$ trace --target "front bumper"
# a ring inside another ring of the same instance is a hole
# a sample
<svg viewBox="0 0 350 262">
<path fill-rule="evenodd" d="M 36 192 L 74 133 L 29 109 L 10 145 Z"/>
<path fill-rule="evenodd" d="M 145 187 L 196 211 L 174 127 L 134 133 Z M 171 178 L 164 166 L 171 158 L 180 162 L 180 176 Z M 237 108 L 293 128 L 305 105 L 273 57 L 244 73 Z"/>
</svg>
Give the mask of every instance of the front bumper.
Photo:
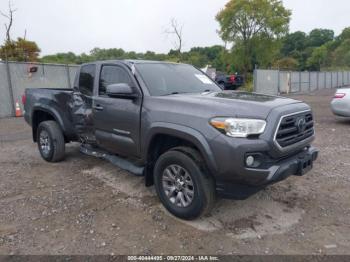
<svg viewBox="0 0 350 262">
<path fill-rule="evenodd" d="M 292 175 L 301 176 L 305 174 L 313 168 L 313 162 L 318 158 L 318 150 L 313 147 L 306 147 L 305 149 L 298 153 L 270 164 L 272 165 L 266 169 L 261 169 L 245 168 L 244 177 L 241 181 L 217 181 L 216 187 L 218 194 L 224 197 L 239 199 L 244 199 L 266 187 L 266 186 L 277 182 L 283 180 Z M 259 180 L 255 179 L 259 176 Z"/>
</svg>

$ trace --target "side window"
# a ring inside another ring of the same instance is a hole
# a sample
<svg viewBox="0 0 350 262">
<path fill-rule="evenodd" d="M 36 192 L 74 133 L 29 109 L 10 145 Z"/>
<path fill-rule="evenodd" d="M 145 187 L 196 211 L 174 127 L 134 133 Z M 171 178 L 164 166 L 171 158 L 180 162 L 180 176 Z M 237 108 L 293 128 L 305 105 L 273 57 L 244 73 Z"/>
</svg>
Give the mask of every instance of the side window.
<svg viewBox="0 0 350 262">
<path fill-rule="evenodd" d="M 131 80 L 127 72 L 122 68 L 118 66 L 113 66 L 107 65 L 102 67 L 100 78 L 99 89 L 99 95 L 105 95 L 106 93 L 106 87 L 111 84 L 124 83 L 131 84 Z"/>
<path fill-rule="evenodd" d="M 92 96 L 93 94 L 93 90 L 95 75 L 95 65 L 85 65 L 84 67 L 83 65 L 80 71 L 79 82 L 79 89 L 82 94 L 88 96 Z"/>
</svg>

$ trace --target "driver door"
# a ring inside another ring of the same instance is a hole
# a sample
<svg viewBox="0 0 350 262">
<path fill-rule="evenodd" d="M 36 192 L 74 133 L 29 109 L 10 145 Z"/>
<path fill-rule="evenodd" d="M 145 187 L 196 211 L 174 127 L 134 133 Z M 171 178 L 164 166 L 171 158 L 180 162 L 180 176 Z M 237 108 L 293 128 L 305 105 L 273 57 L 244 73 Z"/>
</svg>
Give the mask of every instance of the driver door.
<svg viewBox="0 0 350 262">
<path fill-rule="evenodd" d="M 93 115 L 95 130 L 95 134 L 96 140 L 99 146 L 113 153 L 133 157 L 139 157 L 140 153 L 140 121 L 142 94 L 129 69 L 125 65 L 109 64 L 105 64 L 101 66 L 98 90 L 98 94 L 94 96 L 93 107 Z M 136 94 L 138 94 L 137 98 L 132 99 L 128 98 L 121 98 L 109 97 L 106 93 L 106 87 L 111 84 L 117 84 L 119 83 L 125 83 L 131 86 Z"/>
</svg>

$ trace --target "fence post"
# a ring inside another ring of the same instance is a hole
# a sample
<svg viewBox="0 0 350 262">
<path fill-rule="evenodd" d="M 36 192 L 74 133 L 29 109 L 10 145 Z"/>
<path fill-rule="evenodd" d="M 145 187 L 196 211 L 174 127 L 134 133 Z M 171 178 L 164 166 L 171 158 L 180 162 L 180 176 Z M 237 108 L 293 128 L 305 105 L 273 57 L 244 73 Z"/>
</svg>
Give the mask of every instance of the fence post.
<svg viewBox="0 0 350 262">
<path fill-rule="evenodd" d="M 333 74 L 334 73 L 330 72 L 331 76 L 331 83 L 330 88 L 333 88 Z"/>
<path fill-rule="evenodd" d="M 308 78 L 309 84 L 309 92 L 311 92 L 311 73 L 309 70 L 308 74 L 309 72 L 309 80 Z"/>
<path fill-rule="evenodd" d="M 66 68 L 67 78 L 67 86 L 69 89 L 73 88 L 71 86 L 71 82 L 70 73 L 69 66 L 70 65 L 66 64 Z"/>
<path fill-rule="evenodd" d="M 337 86 L 335 87 L 339 87 L 339 72 L 337 70 Z"/>
<path fill-rule="evenodd" d="M 292 76 L 292 72 L 290 70 L 289 72 L 288 85 L 288 89 L 287 94 L 291 93 L 292 91 L 292 81 L 291 83 L 292 79 L 291 81 Z"/>
<path fill-rule="evenodd" d="M 9 63 L 6 58 L 5 65 L 6 63 L 6 69 L 8 85 L 9 91 L 11 101 L 11 105 L 12 113 L 11 111 L 12 116 L 15 116 L 15 109 L 16 111 L 15 104 L 13 90 L 11 75 L 10 70 Z"/>
<path fill-rule="evenodd" d="M 299 71 L 299 92 L 301 92 L 301 71 Z"/>
<path fill-rule="evenodd" d="M 319 88 L 319 71 L 317 71 L 316 75 L 317 79 L 316 84 L 316 90 L 320 89 Z"/>
<path fill-rule="evenodd" d="M 281 92 L 280 89 L 280 71 L 278 68 L 278 84 L 277 88 L 278 90 L 277 91 L 279 96 Z"/>
<path fill-rule="evenodd" d="M 254 69 L 253 74 L 253 91 L 256 92 L 256 81 L 257 83 L 256 76 L 256 69 Z"/>
</svg>

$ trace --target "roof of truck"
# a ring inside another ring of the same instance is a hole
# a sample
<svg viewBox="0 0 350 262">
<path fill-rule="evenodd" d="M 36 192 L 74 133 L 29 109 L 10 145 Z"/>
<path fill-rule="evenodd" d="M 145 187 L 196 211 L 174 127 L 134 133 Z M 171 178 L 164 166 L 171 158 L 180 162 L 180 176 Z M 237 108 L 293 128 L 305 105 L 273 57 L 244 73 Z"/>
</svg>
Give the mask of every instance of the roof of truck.
<svg viewBox="0 0 350 262">
<path fill-rule="evenodd" d="M 105 60 L 97 61 L 86 63 L 83 64 L 96 64 L 113 63 L 124 63 L 129 65 L 132 64 L 137 64 L 154 63 L 159 63 L 174 64 L 178 64 L 178 63 L 166 61 L 159 61 L 147 60 L 129 59 L 125 59 L 121 60 Z"/>
<path fill-rule="evenodd" d="M 176 64 L 178 63 L 167 61 L 162 61 L 146 60 L 141 60 L 125 59 L 127 60 L 123 60 L 123 61 L 136 64 L 147 63 L 165 63 Z"/>
</svg>

